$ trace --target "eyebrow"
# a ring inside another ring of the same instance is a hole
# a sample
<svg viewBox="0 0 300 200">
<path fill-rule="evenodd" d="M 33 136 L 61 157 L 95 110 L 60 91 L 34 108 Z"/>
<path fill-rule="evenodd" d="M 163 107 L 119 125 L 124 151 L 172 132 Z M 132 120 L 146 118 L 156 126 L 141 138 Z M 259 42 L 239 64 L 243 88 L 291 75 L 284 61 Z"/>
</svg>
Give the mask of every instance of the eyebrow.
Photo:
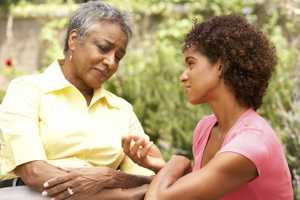
<svg viewBox="0 0 300 200">
<path fill-rule="evenodd" d="M 110 45 L 112 45 L 114 48 L 116 46 L 115 43 L 114 43 L 107 39 L 103 38 L 104 41 Z M 126 54 L 126 50 L 124 48 L 120 48 L 121 53 L 124 55 Z M 99 45 L 99 43 L 102 43 L 97 40 L 95 40 L 95 41 L 97 45 Z"/>
<path fill-rule="evenodd" d="M 102 39 L 110 45 L 114 46 L 116 45 L 112 42 L 106 39 Z"/>
</svg>

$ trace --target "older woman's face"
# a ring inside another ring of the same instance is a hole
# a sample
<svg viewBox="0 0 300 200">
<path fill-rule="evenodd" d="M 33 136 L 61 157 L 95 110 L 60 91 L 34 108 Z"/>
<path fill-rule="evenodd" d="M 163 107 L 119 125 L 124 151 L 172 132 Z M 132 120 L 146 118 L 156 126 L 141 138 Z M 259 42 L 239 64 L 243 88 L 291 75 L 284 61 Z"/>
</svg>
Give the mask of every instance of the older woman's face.
<svg viewBox="0 0 300 200">
<path fill-rule="evenodd" d="M 86 86 L 95 89 L 101 87 L 102 83 L 109 79 L 116 71 L 118 67 L 120 61 L 126 53 L 126 49 L 128 41 L 127 35 L 123 32 L 119 24 L 108 21 L 103 21 L 91 25 L 85 38 L 83 39 L 77 38 L 74 43 L 72 50 L 72 62 L 74 66 L 74 71 L 76 78 L 81 80 Z"/>
</svg>

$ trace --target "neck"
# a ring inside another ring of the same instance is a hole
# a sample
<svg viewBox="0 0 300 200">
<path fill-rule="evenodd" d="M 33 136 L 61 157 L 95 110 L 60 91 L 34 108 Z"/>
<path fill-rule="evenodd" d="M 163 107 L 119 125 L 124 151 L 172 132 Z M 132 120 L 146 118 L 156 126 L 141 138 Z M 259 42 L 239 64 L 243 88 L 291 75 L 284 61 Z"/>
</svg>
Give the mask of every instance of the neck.
<svg viewBox="0 0 300 200">
<path fill-rule="evenodd" d="M 240 103 L 238 103 L 236 99 L 231 93 L 227 93 L 220 98 L 214 101 L 215 102 L 210 102 L 209 104 L 213 111 L 218 121 L 217 127 L 220 132 L 225 135 L 236 122 L 243 113 L 249 108 L 245 106 L 240 105 Z"/>
<path fill-rule="evenodd" d="M 86 99 L 92 97 L 93 95 L 93 88 L 88 87 L 79 77 L 78 78 L 75 71 L 75 67 L 72 62 L 70 62 L 68 57 L 67 55 L 65 61 L 61 66 L 61 68 L 64 75 L 67 80 L 79 90 Z"/>
</svg>

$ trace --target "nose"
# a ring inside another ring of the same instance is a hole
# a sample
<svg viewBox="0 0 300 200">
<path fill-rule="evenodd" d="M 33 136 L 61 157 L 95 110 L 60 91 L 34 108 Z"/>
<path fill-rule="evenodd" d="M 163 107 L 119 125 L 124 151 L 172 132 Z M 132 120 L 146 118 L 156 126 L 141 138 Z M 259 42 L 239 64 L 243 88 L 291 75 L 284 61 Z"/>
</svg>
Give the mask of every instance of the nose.
<svg viewBox="0 0 300 200">
<path fill-rule="evenodd" d="M 112 53 L 105 55 L 105 56 L 103 60 L 103 64 L 105 64 L 109 69 L 113 69 L 116 65 L 116 62 L 114 53 Z"/>
<path fill-rule="evenodd" d="M 181 82 L 184 82 L 188 79 L 187 70 L 184 70 L 180 76 L 179 78 Z"/>
</svg>

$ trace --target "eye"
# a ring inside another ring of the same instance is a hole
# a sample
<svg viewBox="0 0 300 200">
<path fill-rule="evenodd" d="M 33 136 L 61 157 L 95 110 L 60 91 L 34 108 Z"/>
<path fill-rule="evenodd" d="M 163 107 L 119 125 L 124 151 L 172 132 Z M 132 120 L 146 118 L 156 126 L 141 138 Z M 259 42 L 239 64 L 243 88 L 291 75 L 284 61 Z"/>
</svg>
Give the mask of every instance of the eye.
<svg viewBox="0 0 300 200">
<path fill-rule="evenodd" d="M 115 57 L 117 62 L 119 62 L 124 56 L 124 54 L 122 53 L 116 53 L 116 56 Z"/>
<path fill-rule="evenodd" d="M 112 48 L 108 45 L 97 45 L 98 50 L 102 53 L 106 53 L 110 51 L 111 49 Z"/>
<path fill-rule="evenodd" d="M 187 68 L 192 69 L 193 69 L 195 62 L 193 61 L 188 61 L 186 62 Z"/>
<path fill-rule="evenodd" d="M 188 64 L 186 65 L 190 65 L 189 66 L 194 64 L 194 62 L 190 61 L 186 63 Z"/>
</svg>

